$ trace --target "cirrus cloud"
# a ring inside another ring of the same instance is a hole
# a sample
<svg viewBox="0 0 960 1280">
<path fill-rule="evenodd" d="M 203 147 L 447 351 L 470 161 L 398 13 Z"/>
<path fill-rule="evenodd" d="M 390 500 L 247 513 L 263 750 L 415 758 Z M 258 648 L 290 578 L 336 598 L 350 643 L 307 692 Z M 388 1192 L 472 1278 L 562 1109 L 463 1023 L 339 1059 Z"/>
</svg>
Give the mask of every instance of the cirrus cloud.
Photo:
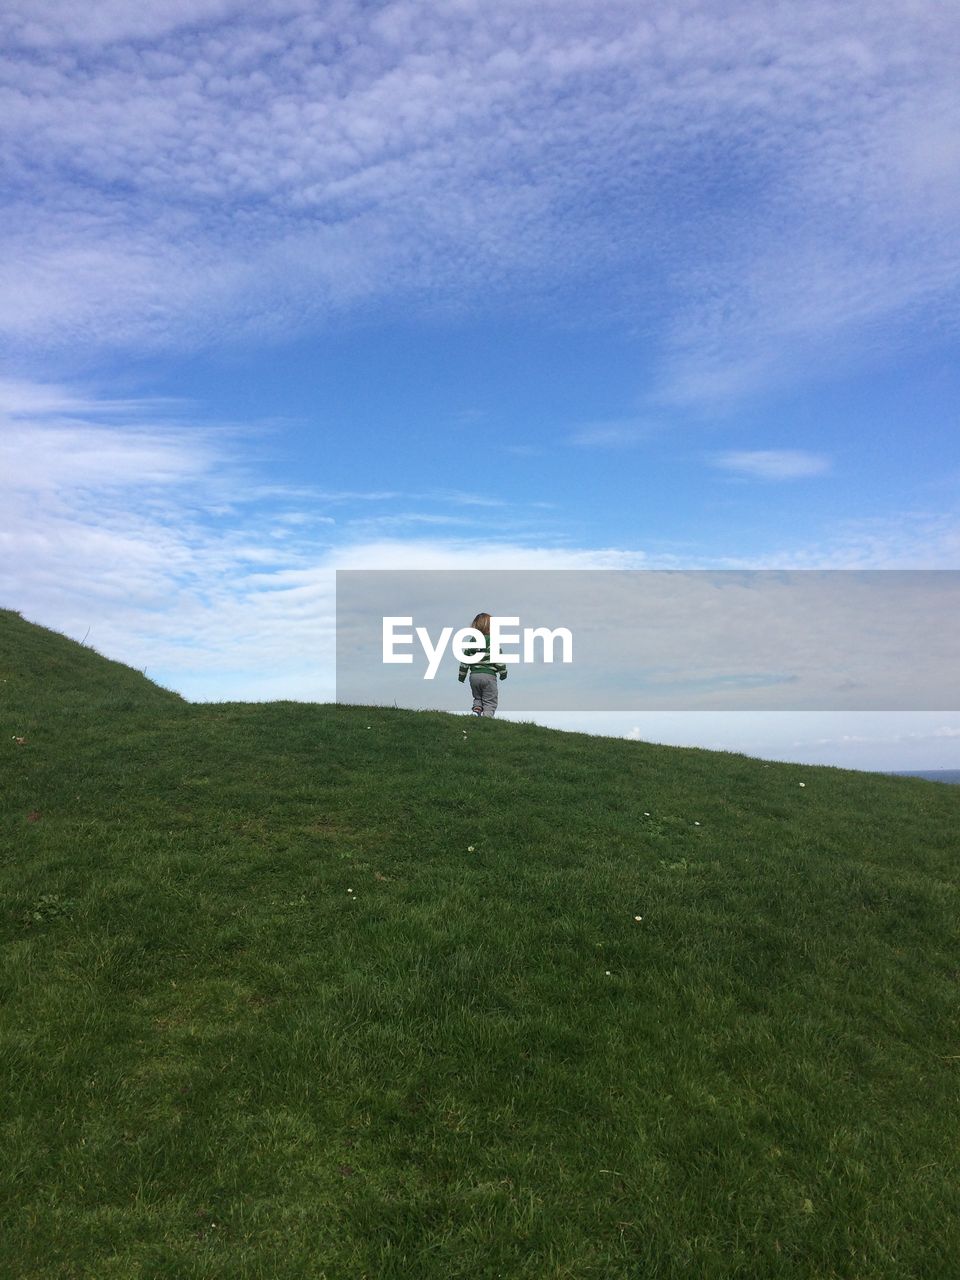
<svg viewBox="0 0 960 1280">
<path fill-rule="evenodd" d="M 712 465 L 720 469 L 746 477 L 772 481 L 800 479 L 825 474 L 831 469 L 831 460 L 824 455 L 800 450 L 754 450 L 750 451 L 732 451 L 720 454 L 712 459 Z"/>
<path fill-rule="evenodd" d="M 378 6 L 343 0 L 320 11 L 297 0 L 183 0 L 142 9 L 116 2 L 85 8 L 47 1 L 7 6 L 0 84 L 8 198 L 0 213 L 0 336 L 15 350 L 206 344 L 303 332 L 349 310 L 478 306 L 522 283 L 527 307 L 561 303 L 580 323 L 605 324 L 613 315 L 652 337 L 662 402 L 713 405 L 779 381 L 814 375 L 824 360 L 918 341 L 914 315 L 921 306 L 933 325 L 950 324 L 960 270 L 954 230 L 960 207 L 960 104 L 955 89 L 958 27 L 935 0 L 784 7 L 705 0 L 653 12 L 619 0 L 601 6 L 461 0 L 439 12 L 402 0 Z"/>
</svg>

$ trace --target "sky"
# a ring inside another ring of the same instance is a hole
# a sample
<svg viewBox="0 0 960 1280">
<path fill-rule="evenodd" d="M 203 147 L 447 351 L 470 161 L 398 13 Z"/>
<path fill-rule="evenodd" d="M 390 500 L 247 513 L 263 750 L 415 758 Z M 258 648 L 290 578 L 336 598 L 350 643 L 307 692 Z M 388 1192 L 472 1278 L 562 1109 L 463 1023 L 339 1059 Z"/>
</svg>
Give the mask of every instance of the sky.
<svg viewBox="0 0 960 1280">
<path fill-rule="evenodd" d="M 959 568 L 960 17 L 937 0 L 808 4 L 448 0 L 442 4 L 283 0 L 101 0 L 9 0 L 0 16 L 0 603 L 134 666 L 193 700 L 332 699 L 336 568 Z M 537 717 L 564 727 L 862 768 L 960 768 L 960 708 L 936 713 L 677 714 Z"/>
</svg>

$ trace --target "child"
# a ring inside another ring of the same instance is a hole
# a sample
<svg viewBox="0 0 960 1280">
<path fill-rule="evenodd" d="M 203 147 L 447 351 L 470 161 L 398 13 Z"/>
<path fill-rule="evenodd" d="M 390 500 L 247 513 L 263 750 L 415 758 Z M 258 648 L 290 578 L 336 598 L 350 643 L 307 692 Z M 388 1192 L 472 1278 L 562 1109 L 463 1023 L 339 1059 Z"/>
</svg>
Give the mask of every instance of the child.
<svg viewBox="0 0 960 1280">
<path fill-rule="evenodd" d="M 481 656 L 478 661 L 460 664 L 458 678 L 460 682 L 464 682 L 469 672 L 473 701 L 472 714 L 479 716 L 495 717 L 498 701 L 497 677 L 506 679 L 508 672 L 505 664 L 489 661 L 489 647 L 490 613 L 479 613 L 470 625 L 485 637 L 484 646 L 464 647 L 465 656 L 486 655 L 486 660 Z"/>
</svg>

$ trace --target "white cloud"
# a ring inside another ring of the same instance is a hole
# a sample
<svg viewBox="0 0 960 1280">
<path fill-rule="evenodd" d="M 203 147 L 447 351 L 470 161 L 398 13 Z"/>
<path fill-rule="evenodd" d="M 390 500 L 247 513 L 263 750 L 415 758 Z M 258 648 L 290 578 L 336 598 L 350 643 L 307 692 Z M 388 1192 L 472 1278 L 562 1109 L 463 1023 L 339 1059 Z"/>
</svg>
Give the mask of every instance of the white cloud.
<svg viewBox="0 0 960 1280">
<path fill-rule="evenodd" d="M 100 415 L 127 414 L 148 407 L 144 402 L 133 400 L 105 399 L 57 385 L 0 376 L 0 415 L 10 420 L 41 414 L 45 415 L 53 413 L 86 415 L 92 413 Z M 149 402 L 150 408 L 156 408 L 160 402 L 154 400 Z"/>
<path fill-rule="evenodd" d="M 222 20 L 230 14 L 247 11 L 251 6 L 232 0 L 171 0 L 150 6 L 132 5 L 126 0 L 101 0 L 96 6 L 77 6 L 66 0 L 12 0 L 5 8 L 0 29 L 7 47 L 25 46 L 46 49 L 74 45 L 102 45 L 124 40 L 139 40 L 158 37 L 190 26 Z M 276 10 L 276 3 L 268 7 Z"/>
<path fill-rule="evenodd" d="M 128 429 L 121 435 L 109 428 L 65 421 L 39 429 L 33 424 L 9 425 L 0 441 L 0 467 L 5 473 L 5 484 L 14 492 L 56 491 L 68 485 L 76 489 L 129 490 L 133 485 L 144 488 L 181 483 L 208 469 L 213 456 L 210 445 L 202 433 L 172 430 L 160 435 L 156 428 Z"/>
<path fill-rule="evenodd" d="M 774 382 L 815 374 L 828 361 L 924 339 L 912 315 L 921 304 L 934 324 L 950 325 L 960 265 L 953 232 L 960 207 L 960 109 L 954 89 L 957 27 L 936 0 L 782 7 L 706 2 L 651 12 L 620 0 L 599 6 L 461 2 L 437 11 L 401 2 L 373 7 L 351 0 L 317 12 L 292 1 L 187 0 L 139 8 L 120 1 L 90 7 L 20 1 L 6 8 L 0 101 L 11 195 L 0 220 L 0 333 L 18 346 L 218 342 L 239 335 L 278 336 L 326 322 L 341 309 L 376 299 L 381 308 L 421 303 L 460 307 L 520 285 L 531 306 L 562 296 L 589 323 L 618 312 L 658 339 L 660 396 L 673 403 L 712 404 Z M 603 312 L 591 314 L 589 281 L 617 278 L 603 289 Z"/>
<path fill-rule="evenodd" d="M 721 567 L 733 568 L 798 569 L 957 569 L 960 565 L 960 521 L 952 511 L 893 511 L 884 517 L 849 519 L 833 523 L 824 530 L 821 541 L 788 545 L 751 557 L 726 556 Z"/>
<path fill-rule="evenodd" d="M 798 450 L 756 450 L 752 451 L 733 451 L 720 454 L 711 459 L 712 465 L 720 469 L 736 473 L 747 477 L 765 480 L 786 480 L 804 478 L 825 474 L 831 467 L 830 459 L 820 454 Z"/>
<path fill-rule="evenodd" d="M 623 448 L 633 446 L 649 438 L 657 428 L 650 424 L 627 421 L 623 422 L 597 423 L 582 427 L 570 436 L 569 442 L 574 445 L 591 448 Z"/>
<path fill-rule="evenodd" d="M 882 734 L 842 734 L 836 737 L 824 737 L 806 741 L 799 741 L 794 744 L 796 747 L 834 745 L 885 744 L 911 742 L 930 742 L 960 738 L 960 726 L 940 725 L 932 729 L 904 731 Z"/>
<path fill-rule="evenodd" d="M 453 489 L 438 490 L 433 496 L 441 500 L 460 506 L 489 508 L 506 506 L 504 500 L 486 495 Z"/>
</svg>

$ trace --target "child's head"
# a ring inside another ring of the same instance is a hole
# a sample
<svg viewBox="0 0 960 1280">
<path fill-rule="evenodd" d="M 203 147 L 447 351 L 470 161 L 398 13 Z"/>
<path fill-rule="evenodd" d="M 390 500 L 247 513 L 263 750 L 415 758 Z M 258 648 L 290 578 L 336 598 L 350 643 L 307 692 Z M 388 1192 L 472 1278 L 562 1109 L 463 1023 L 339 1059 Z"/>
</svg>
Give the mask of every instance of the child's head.
<svg viewBox="0 0 960 1280">
<path fill-rule="evenodd" d="M 478 613 L 471 624 L 472 628 L 480 632 L 485 636 L 489 636 L 491 616 L 489 613 Z"/>
</svg>

